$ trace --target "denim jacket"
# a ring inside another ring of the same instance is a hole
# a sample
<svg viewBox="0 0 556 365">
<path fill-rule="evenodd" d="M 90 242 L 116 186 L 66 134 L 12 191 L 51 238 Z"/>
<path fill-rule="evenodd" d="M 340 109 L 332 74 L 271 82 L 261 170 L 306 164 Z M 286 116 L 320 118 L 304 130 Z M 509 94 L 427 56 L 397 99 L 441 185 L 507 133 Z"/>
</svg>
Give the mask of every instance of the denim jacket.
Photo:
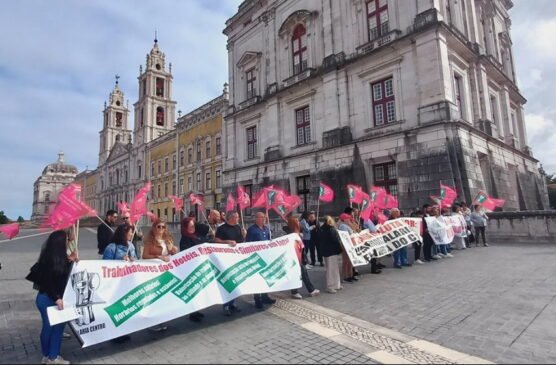
<svg viewBox="0 0 556 365">
<path fill-rule="evenodd" d="M 111 243 L 105 248 L 103 256 L 103 260 L 123 260 L 124 256 L 128 255 L 129 257 L 134 259 L 138 259 L 134 246 L 132 242 L 128 242 L 128 246 L 120 245 L 120 244 Z M 129 246 L 129 254 L 128 252 L 128 248 Z"/>
</svg>

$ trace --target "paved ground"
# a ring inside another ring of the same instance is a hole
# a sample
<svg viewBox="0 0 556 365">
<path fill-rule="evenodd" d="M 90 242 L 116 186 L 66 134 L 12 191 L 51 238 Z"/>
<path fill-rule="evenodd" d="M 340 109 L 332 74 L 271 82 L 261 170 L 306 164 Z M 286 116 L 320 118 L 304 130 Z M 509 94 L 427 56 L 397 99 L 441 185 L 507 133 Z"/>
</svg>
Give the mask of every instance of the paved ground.
<svg viewBox="0 0 556 365">
<path fill-rule="evenodd" d="M 301 301 L 281 300 L 273 307 L 264 312 L 258 312 L 247 302 L 241 303 L 242 315 L 231 319 L 222 316 L 218 307 L 206 309 L 206 320 L 201 324 L 195 324 L 184 318 L 173 321 L 166 333 L 139 332 L 132 335 L 132 341 L 124 345 L 105 343 L 81 350 L 75 338 L 63 341 L 62 355 L 74 362 L 105 363 L 236 363 L 311 363 L 434 362 L 471 362 L 481 360 L 464 356 L 468 354 L 499 362 L 556 362 L 555 339 L 556 297 L 556 245 L 527 246 L 515 244 L 472 249 L 456 253 L 456 258 L 400 270 L 387 268 L 381 275 L 362 275 L 359 283 L 345 286 L 344 290 L 334 295 L 325 294 Z M 46 237 L 42 235 L 9 242 L 0 242 L 0 260 L 3 265 L 0 275 L 0 363 L 36 363 L 40 358 L 38 337 L 40 318 L 34 304 L 34 291 L 24 277 L 37 257 L 40 246 Z M 81 259 L 95 258 L 95 236 L 87 230 L 81 230 Z M 317 287 L 324 288 L 324 269 L 318 268 L 309 272 Z M 418 339 L 427 340 L 461 352 L 451 352 L 445 349 L 430 350 L 434 345 Z M 22 234 L 37 234 L 31 230 Z"/>
</svg>

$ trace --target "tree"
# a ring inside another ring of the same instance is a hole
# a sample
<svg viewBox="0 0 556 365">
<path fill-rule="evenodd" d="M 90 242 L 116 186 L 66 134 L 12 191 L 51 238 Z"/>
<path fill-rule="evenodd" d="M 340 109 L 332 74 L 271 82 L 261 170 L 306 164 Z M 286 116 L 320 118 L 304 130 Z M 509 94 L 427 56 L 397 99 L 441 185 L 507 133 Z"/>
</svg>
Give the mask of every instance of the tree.
<svg viewBox="0 0 556 365">
<path fill-rule="evenodd" d="M 4 224 L 9 223 L 10 220 L 8 218 L 4 213 L 4 211 L 0 211 L 0 224 Z"/>
<path fill-rule="evenodd" d="M 25 219 L 21 216 L 20 215 L 17 219 L 17 222 L 20 223 L 24 223 Z"/>
</svg>

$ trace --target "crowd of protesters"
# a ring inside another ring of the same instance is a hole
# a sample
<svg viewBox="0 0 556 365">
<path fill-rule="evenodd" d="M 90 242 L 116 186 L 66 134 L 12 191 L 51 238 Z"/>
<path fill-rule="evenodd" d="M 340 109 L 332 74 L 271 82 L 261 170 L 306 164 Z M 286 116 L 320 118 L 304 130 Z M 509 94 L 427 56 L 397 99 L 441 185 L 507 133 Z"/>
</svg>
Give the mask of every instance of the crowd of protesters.
<svg viewBox="0 0 556 365">
<path fill-rule="evenodd" d="M 338 230 L 353 234 L 366 229 L 376 233 L 379 217 L 375 214 L 371 219 L 363 220 L 358 209 L 347 206 L 336 221 L 331 215 L 323 216 L 320 223 L 314 212 L 306 212 L 299 216 L 293 215 L 289 217 L 283 232 L 271 232 L 267 215 L 260 211 L 255 214 L 255 222 L 246 230 L 239 225 L 239 213 L 232 211 L 226 213 L 211 209 L 205 222 L 198 221 L 193 213 L 181 221 L 181 237 L 177 245 L 165 221 L 156 219 L 145 236 L 139 228 L 129 223 L 129 214 L 123 214 L 121 224 L 117 225 L 118 213 L 114 210 L 109 210 L 97 230 L 98 252 L 102 259 L 132 261 L 142 259 L 159 259 L 166 262 L 170 261 L 170 256 L 206 242 L 235 246 L 244 242 L 271 240 L 273 235 L 277 236 L 286 233 L 297 233 L 302 240 L 296 240 L 296 249 L 300 267 L 302 282 L 310 297 L 321 294 L 311 281 L 308 272 L 318 266 L 325 266 L 326 292 L 332 294 L 342 289 L 342 284 L 355 284 L 358 280 L 359 272 L 354 268 L 342 245 Z M 474 242 L 477 248 L 481 240 L 483 245 L 487 246 L 485 234 L 488 218 L 480 206 L 475 206 L 472 212 L 464 202 L 455 204 L 449 209 L 427 204 L 411 213 L 412 217 L 422 218 L 422 242 L 413 243 L 415 265 L 453 257 L 451 251 L 471 248 Z M 41 314 L 43 325 L 40 336 L 43 358 L 41 363 L 58 364 L 68 364 L 59 354 L 64 324 L 50 326 L 46 312 L 46 307 L 55 305 L 63 309 L 62 299 L 72 262 L 78 260 L 73 229 L 53 232 L 47 239 L 33 273 L 37 278 L 35 287 L 38 291 L 36 304 Z M 456 227 L 453 242 L 441 244 L 435 243 L 428 230 L 426 217 L 442 217 L 444 216 L 461 216 L 461 227 Z M 399 269 L 412 266 L 408 259 L 408 246 L 395 250 L 392 255 L 392 266 Z M 272 304 L 276 301 L 266 293 L 258 293 L 253 297 L 256 308 L 261 309 L 267 304 Z M 380 274 L 388 258 L 371 258 L 370 269 L 371 274 Z M 222 305 L 224 315 L 229 316 L 241 311 L 234 299 Z M 394 208 L 384 212 L 389 220 L 401 217 L 400 209 Z M 200 311 L 189 314 L 190 321 L 199 322 L 204 316 Z M 127 335 L 112 339 L 115 344 L 129 341 L 131 337 Z M 166 323 L 148 329 L 154 331 L 163 331 L 167 329 Z M 304 297 L 295 288 L 290 295 L 297 300 Z"/>
</svg>

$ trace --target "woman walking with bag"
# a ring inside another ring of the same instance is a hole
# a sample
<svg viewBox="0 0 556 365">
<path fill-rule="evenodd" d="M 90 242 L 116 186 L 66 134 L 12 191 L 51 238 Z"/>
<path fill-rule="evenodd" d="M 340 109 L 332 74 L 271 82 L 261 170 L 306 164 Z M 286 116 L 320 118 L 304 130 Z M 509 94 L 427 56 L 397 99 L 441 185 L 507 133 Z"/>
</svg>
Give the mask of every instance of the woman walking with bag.
<svg viewBox="0 0 556 365">
<path fill-rule="evenodd" d="M 65 360 L 59 355 L 64 327 L 66 323 L 62 323 L 51 326 L 48 319 L 47 312 L 47 307 L 52 306 L 57 306 L 61 311 L 64 307 L 63 300 L 63 296 L 71 268 L 71 262 L 68 258 L 66 251 L 68 240 L 67 232 L 59 230 L 50 234 L 41 253 L 34 273 L 39 290 L 36 299 L 36 304 L 42 319 L 42 328 L 40 336 L 41 348 L 43 357 L 41 363 L 46 364 L 69 364 L 70 362 Z"/>
</svg>

